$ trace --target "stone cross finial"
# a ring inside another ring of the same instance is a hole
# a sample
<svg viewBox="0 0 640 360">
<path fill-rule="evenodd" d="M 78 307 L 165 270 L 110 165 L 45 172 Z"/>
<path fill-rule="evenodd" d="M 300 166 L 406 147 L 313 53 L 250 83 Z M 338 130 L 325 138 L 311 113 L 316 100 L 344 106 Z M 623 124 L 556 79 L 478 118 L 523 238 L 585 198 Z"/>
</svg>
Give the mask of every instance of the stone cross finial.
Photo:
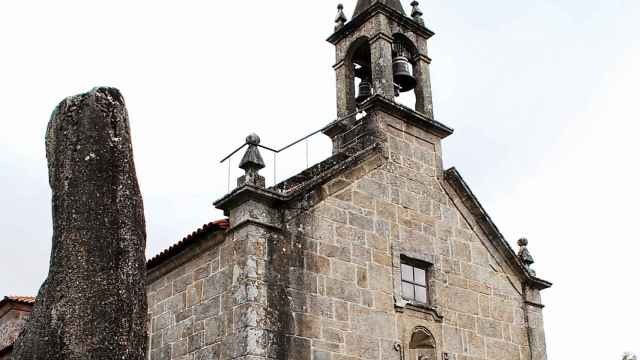
<svg viewBox="0 0 640 360">
<path fill-rule="evenodd" d="M 413 20 L 424 26 L 425 25 L 424 21 L 422 17 L 423 13 L 419 7 L 419 2 L 414 0 L 411 4 L 412 8 L 411 16 Z"/>
<path fill-rule="evenodd" d="M 528 245 L 528 239 L 524 238 L 522 238 L 518 240 L 518 244 L 520 247 L 520 249 L 518 253 L 518 256 L 520 259 L 525 265 L 530 272 L 534 275 L 535 275 L 535 271 L 531 268 L 531 265 L 535 263 L 535 262 L 532 256 L 527 247 Z"/>
<path fill-rule="evenodd" d="M 347 21 L 347 17 L 345 15 L 343 11 L 344 7 L 343 4 L 338 4 L 337 8 L 338 12 L 336 16 L 335 23 L 336 23 L 335 28 L 336 31 L 340 29 L 344 26 Z"/>
<path fill-rule="evenodd" d="M 258 145 L 260 144 L 260 140 L 259 136 L 255 134 L 251 134 L 246 139 L 246 143 L 248 147 L 240 163 L 239 168 L 245 170 L 245 174 L 238 179 L 238 187 L 248 184 L 261 187 L 265 187 L 265 178 L 261 176 L 258 172 L 265 167 L 264 161 L 259 151 Z"/>
</svg>

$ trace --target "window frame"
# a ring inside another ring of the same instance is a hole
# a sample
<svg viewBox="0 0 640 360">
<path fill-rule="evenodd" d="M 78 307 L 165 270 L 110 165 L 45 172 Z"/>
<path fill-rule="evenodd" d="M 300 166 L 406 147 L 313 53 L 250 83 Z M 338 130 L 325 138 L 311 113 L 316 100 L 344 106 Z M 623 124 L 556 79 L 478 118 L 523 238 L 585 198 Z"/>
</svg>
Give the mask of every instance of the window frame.
<svg viewBox="0 0 640 360">
<path fill-rule="evenodd" d="M 432 264 L 425 261 L 407 257 L 408 256 L 402 255 L 400 257 L 400 293 L 403 299 L 404 300 L 415 306 L 423 307 L 427 308 L 431 306 L 431 293 L 429 283 Z M 413 280 L 405 280 L 402 267 L 405 265 L 411 267 L 413 272 Z M 415 281 L 415 271 L 416 269 L 424 271 L 425 275 L 425 283 L 421 284 Z M 416 293 L 416 287 L 424 288 L 426 301 L 424 302 L 417 300 Z M 410 284 L 413 289 L 413 298 L 406 297 L 403 289 L 404 283 Z"/>
</svg>

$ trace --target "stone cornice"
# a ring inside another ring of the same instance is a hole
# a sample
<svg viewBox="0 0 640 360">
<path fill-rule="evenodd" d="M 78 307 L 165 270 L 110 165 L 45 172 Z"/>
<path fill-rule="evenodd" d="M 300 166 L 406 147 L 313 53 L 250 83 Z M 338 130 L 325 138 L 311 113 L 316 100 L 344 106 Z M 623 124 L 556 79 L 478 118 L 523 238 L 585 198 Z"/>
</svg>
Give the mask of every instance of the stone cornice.
<svg viewBox="0 0 640 360">
<path fill-rule="evenodd" d="M 431 64 L 432 60 L 429 56 L 422 54 L 418 54 L 414 57 L 414 61 L 418 62 L 419 61 L 423 61 L 427 63 L 427 64 Z"/>
<path fill-rule="evenodd" d="M 265 222 L 252 219 L 246 219 L 241 221 L 237 224 L 229 228 L 228 233 L 236 232 L 240 229 L 245 228 L 243 227 L 251 225 L 255 226 L 274 231 L 282 231 L 282 228 L 273 224 L 272 224 Z"/>
<path fill-rule="evenodd" d="M 347 23 L 328 38 L 327 41 L 335 45 L 340 41 L 352 33 L 372 17 L 379 13 L 383 13 L 400 25 L 423 37 L 427 39 L 431 38 L 435 33 L 424 26 L 418 23 L 394 9 L 382 3 L 378 2 L 371 6 Z"/>
<path fill-rule="evenodd" d="M 531 306 L 537 308 L 542 309 L 546 306 L 544 305 L 539 303 L 528 301 L 524 301 L 525 305 Z"/>
<path fill-rule="evenodd" d="M 437 307 L 423 306 L 409 303 L 401 307 L 396 304 L 394 307 L 397 313 L 404 313 L 408 310 L 413 312 L 425 314 L 433 318 L 434 321 L 441 323 L 444 321 L 444 317 L 441 313 Z"/>
<path fill-rule="evenodd" d="M 234 208 L 243 203 L 250 200 L 262 201 L 270 204 L 285 201 L 286 197 L 279 193 L 269 189 L 259 187 L 248 184 L 234 190 L 220 199 L 214 202 L 215 207 L 224 211 L 225 216 L 229 216 L 230 209 Z"/>
<path fill-rule="evenodd" d="M 359 106 L 359 109 L 369 112 L 379 110 L 394 116 L 415 126 L 431 133 L 443 139 L 454 133 L 454 130 L 441 123 L 411 109 L 388 99 L 380 95 L 374 95 Z"/>
</svg>

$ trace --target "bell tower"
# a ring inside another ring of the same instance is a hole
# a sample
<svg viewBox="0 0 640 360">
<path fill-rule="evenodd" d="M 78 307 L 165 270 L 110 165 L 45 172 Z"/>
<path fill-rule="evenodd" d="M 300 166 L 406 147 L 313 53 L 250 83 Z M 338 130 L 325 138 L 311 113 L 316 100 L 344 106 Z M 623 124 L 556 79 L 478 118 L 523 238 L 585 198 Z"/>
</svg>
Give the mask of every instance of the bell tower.
<svg viewBox="0 0 640 360">
<path fill-rule="evenodd" d="M 344 118 L 352 114 L 372 97 L 380 96 L 392 102 L 403 92 L 414 92 L 416 100 L 414 111 L 429 119 L 433 119 L 433 108 L 429 68 L 431 60 L 428 55 L 427 41 L 435 34 L 426 27 L 417 1 L 413 1 L 410 16 L 405 12 L 399 0 L 358 0 L 354 13 L 349 22 L 345 16 L 343 6 L 339 5 L 336 20 L 335 32 L 327 40 L 336 47 L 336 62 L 335 67 L 337 82 L 337 108 L 338 118 Z"/>
</svg>

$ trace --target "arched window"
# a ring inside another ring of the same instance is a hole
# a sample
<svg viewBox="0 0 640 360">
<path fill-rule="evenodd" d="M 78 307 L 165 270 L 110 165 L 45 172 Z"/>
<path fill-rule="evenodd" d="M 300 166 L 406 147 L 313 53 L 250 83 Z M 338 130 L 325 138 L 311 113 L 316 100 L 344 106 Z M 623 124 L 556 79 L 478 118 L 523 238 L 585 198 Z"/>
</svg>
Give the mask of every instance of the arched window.
<svg viewBox="0 0 640 360">
<path fill-rule="evenodd" d="M 435 339 L 431 333 L 427 328 L 419 327 L 414 329 L 409 346 L 408 354 L 409 354 L 408 360 L 436 360 L 436 343 Z"/>
</svg>

